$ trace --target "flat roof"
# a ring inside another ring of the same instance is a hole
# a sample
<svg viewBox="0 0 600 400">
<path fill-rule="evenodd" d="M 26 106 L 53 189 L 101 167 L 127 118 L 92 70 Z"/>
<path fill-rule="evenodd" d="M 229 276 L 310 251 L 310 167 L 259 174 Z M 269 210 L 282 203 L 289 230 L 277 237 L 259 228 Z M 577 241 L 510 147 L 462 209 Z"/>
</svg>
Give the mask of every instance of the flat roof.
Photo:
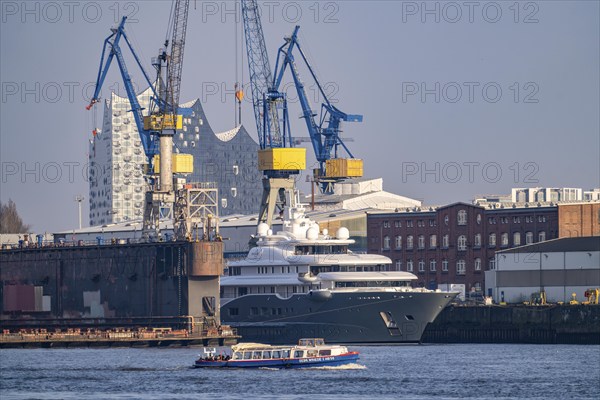
<svg viewBox="0 0 600 400">
<path fill-rule="evenodd" d="M 560 238 L 532 244 L 504 250 L 496 252 L 499 254 L 506 253 L 524 253 L 547 252 L 571 252 L 594 251 L 600 251 L 600 236 L 592 236 L 590 237 Z"/>
</svg>

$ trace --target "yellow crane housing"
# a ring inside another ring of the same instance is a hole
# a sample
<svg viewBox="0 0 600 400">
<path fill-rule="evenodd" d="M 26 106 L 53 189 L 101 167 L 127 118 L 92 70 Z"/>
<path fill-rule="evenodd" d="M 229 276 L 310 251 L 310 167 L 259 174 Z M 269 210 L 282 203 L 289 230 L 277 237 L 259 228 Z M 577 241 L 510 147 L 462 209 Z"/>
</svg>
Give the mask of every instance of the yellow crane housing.
<svg viewBox="0 0 600 400">
<path fill-rule="evenodd" d="M 145 116 L 143 120 L 144 120 L 144 130 L 159 131 L 173 129 L 182 129 L 183 125 L 183 119 L 182 115 L 176 115 L 176 118 L 170 114 L 165 115 L 155 114 L 156 115 Z"/>
<path fill-rule="evenodd" d="M 193 173 L 193 155 L 189 154 L 172 154 L 172 172 L 182 174 L 189 174 Z M 160 173 L 160 155 L 155 155 L 153 161 L 154 171 L 155 175 Z"/>
<path fill-rule="evenodd" d="M 258 168 L 262 171 L 294 171 L 306 169 L 306 149 L 301 147 L 295 148 L 273 148 L 263 149 L 258 151 Z"/>
</svg>

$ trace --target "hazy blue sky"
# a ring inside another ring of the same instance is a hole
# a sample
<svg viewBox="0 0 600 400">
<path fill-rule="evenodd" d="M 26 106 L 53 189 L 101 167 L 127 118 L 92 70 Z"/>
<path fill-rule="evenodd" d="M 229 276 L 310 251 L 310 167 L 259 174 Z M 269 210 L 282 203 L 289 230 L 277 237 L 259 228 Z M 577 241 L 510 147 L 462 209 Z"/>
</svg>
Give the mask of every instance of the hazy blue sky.
<svg viewBox="0 0 600 400">
<path fill-rule="evenodd" d="M 383 177 L 386 190 L 436 204 L 469 200 L 480 193 L 508 193 L 511 187 L 534 186 L 600 187 L 599 1 L 468 2 L 352 1 L 274 1 L 263 3 L 263 24 L 272 65 L 276 49 L 299 23 L 302 43 L 309 53 L 322 81 L 327 83 L 343 112 L 364 114 L 364 123 L 345 125 L 345 135 L 355 140 L 349 144 L 356 157 L 364 158 L 367 177 Z M 42 2 L 1 1 L 0 58 L 2 90 L 0 123 L 1 201 L 15 200 L 24 219 L 36 232 L 66 230 L 77 226 L 76 194 L 86 195 L 83 217 L 87 221 L 87 183 L 85 179 L 88 145 L 93 127 L 93 113 L 85 110 L 97 73 L 102 42 L 122 14 L 134 14 L 126 29 L 149 70 L 150 60 L 164 40 L 171 1 Z M 234 2 L 191 1 L 181 100 L 201 99 L 213 130 L 221 131 L 233 128 L 234 108 L 232 91 L 235 78 Z M 308 136 L 303 123 L 295 118 L 300 114 L 299 103 L 290 104 L 295 136 Z M 249 101 L 244 101 L 243 122 L 254 136 L 256 130 Z M 115 65 L 105 86 L 104 97 L 120 78 Z M 244 82 L 249 74 L 244 64 Z M 304 82 L 311 84 L 304 70 Z"/>
</svg>

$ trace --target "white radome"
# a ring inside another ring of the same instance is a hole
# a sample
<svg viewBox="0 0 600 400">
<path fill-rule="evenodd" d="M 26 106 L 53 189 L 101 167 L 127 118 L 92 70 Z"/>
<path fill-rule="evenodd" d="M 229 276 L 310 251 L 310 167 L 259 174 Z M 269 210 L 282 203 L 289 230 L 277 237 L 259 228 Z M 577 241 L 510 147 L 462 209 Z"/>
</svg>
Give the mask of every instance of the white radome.
<svg viewBox="0 0 600 400">
<path fill-rule="evenodd" d="M 312 226 L 307 230 L 306 234 L 306 238 L 309 240 L 314 240 L 318 239 L 319 231 L 318 227 Z"/>
<path fill-rule="evenodd" d="M 346 227 L 341 227 L 337 230 L 336 234 L 336 238 L 341 240 L 345 240 L 349 239 L 350 236 L 349 231 Z"/>
<path fill-rule="evenodd" d="M 260 236 L 265 236 L 267 233 L 269 229 L 269 225 L 263 222 L 264 223 L 260 223 L 257 228 L 257 234 Z"/>
</svg>

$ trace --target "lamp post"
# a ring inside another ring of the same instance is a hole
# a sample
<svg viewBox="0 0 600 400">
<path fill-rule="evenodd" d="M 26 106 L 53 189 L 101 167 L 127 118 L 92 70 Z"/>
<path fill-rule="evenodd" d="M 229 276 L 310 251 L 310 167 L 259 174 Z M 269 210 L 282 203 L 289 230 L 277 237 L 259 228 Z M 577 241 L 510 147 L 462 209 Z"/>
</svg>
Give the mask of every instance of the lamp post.
<svg viewBox="0 0 600 400">
<path fill-rule="evenodd" d="M 81 231 L 82 227 L 82 223 L 81 208 L 81 204 L 84 199 L 84 196 L 80 195 L 76 195 L 74 200 L 78 203 L 78 216 L 79 228 Z"/>
</svg>

